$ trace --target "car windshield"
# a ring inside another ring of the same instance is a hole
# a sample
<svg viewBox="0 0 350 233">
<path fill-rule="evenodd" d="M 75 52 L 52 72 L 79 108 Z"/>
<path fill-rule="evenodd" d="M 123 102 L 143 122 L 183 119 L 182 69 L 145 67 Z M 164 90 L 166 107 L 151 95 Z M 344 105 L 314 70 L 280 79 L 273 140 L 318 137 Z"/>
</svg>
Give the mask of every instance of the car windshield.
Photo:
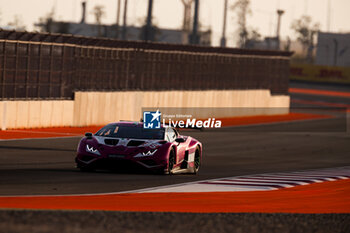
<svg viewBox="0 0 350 233">
<path fill-rule="evenodd" d="M 104 127 L 98 131 L 95 135 L 98 136 L 110 137 L 123 138 L 145 139 L 156 139 L 163 140 L 164 138 L 164 132 L 165 132 L 164 128 L 158 129 L 144 129 L 143 127 L 129 126 L 119 126 L 115 124 L 111 124 Z"/>
</svg>

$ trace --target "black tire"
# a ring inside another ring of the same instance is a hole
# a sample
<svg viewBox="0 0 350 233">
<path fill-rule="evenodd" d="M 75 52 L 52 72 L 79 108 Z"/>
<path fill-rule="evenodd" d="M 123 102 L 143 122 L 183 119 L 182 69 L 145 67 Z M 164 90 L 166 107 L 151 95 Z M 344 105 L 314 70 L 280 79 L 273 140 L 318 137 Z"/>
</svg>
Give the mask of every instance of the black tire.
<svg viewBox="0 0 350 233">
<path fill-rule="evenodd" d="M 166 174 L 172 174 L 172 172 L 175 162 L 175 153 L 174 149 L 171 149 L 170 154 L 169 152 L 168 164 L 168 168 Z"/>
<path fill-rule="evenodd" d="M 200 166 L 201 161 L 200 150 L 201 149 L 197 148 L 195 154 L 194 162 L 194 166 L 193 173 L 196 174 L 198 173 Z"/>
</svg>

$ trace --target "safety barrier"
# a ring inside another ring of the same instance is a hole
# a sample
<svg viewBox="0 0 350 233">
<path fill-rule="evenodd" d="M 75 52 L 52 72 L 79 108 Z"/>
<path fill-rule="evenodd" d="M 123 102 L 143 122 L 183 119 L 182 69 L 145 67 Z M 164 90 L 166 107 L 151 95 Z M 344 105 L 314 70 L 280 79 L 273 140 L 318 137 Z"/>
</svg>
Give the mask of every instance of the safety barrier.
<svg viewBox="0 0 350 233">
<path fill-rule="evenodd" d="M 45 127 L 81 126 L 100 125 L 121 120 L 131 120 L 138 121 L 142 116 L 142 108 L 153 108 L 155 109 L 164 107 L 183 108 L 211 108 L 216 111 L 206 111 L 196 112 L 196 117 L 220 117 L 254 115 L 285 114 L 289 112 L 289 97 L 284 95 L 280 96 L 271 96 L 270 90 L 222 90 L 218 91 L 212 90 L 210 91 L 133 91 L 111 92 L 76 92 L 74 101 L 69 100 L 33 101 L 0 101 L 0 125 L 2 129 L 34 128 Z M 231 111 L 235 108 L 240 108 L 239 111 Z M 217 108 L 224 108 L 218 111 Z M 245 107 L 248 111 L 243 111 Z M 255 111 L 250 111 L 253 107 Z"/>
<path fill-rule="evenodd" d="M 67 36 L 59 34 L 54 34 L 19 32 L 0 30 L 0 100 L 41 99 L 74 99 L 74 91 L 157 91 L 180 90 L 228 90 L 269 89 L 273 95 L 288 95 L 289 60 L 290 52 L 250 50 L 152 43 L 138 42 L 125 42 L 107 39 Z"/>
</svg>

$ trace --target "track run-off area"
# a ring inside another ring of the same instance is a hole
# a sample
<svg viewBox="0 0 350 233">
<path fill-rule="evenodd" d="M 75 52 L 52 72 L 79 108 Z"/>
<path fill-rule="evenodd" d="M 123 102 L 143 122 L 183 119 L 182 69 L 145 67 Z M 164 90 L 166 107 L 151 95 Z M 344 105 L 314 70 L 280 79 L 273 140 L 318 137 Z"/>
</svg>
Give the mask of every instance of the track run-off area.
<svg viewBox="0 0 350 233">
<path fill-rule="evenodd" d="M 321 169 L 301 172 L 261 174 L 200 181 L 188 183 L 115 193 L 88 194 L 76 195 L 50 195 L 28 196 L 0 196 L 0 207 L 5 208 L 60 210 L 98 210 L 121 211 L 166 212 L 226 213 L 241 213 L 246 212 L 275 213 L 348 213 L 350 209 L 350 199 L 349 195 L 350 189 L 350 167 L 341 167 L 343 168 Z"/>
</svg>

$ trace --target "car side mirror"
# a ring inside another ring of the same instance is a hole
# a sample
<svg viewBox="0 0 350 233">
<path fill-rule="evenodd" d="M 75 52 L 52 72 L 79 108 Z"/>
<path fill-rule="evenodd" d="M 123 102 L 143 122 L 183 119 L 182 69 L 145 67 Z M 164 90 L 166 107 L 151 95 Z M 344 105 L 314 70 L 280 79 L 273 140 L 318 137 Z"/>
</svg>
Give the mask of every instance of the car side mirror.
<svg viewBox="0 0 350 233">
<path fill-rule="evenodd" d="M 175 140 L 176 142 L 181 143 L 185 142 L 185 139 L 183 138 L 176 138 Z"/>
<path fill-rule="evenodd" d="M 89 132 L 87 132 L 86 134 L 85 132 L 85 137 L 88 139 L 92 139 L 93 134 Z"/>
</svg>

